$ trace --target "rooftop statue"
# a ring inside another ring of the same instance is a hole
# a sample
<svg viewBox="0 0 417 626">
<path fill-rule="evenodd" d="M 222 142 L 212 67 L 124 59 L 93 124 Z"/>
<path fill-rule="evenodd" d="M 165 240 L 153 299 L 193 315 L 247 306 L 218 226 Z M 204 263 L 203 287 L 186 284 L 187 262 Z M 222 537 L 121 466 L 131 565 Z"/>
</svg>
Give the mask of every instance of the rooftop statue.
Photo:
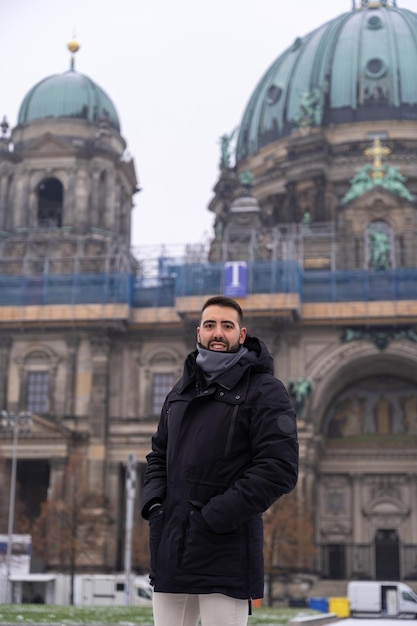
<svg viewBox="0 0 417 626">
<path fill-rule="evenodd" d="M 342 200 L 347 203 L 354 199 L 359 197 L 372 188 L 376 186 L 381 186 L 393 193 L 409 201 L 413 201 L 413 197 L 404 184 L 407 178 L 401 174 L 398 167 L 390 166 L 386 164 L 382 165 L 382 157 L 390 155 L 391 151 L 388 147 L 382 146 L 379 138 L 375 138 L 372 147 L 365 150 L 363 155 L 373 157 L 373 165 L 368 164 L 356 172 L 355 176 L 350 181 L 351 187 Z"/>
<path fill-rule="evenodd" d="M 345 195 L 343 199 L 344 202 L 347 203 L 354 199 L 363 195 L 363 194 L 374 186 L 374 182 L 371 174 L 372 170 L 372 166 L 369 163 L 362 168 L 357 171 L 354 176 L 350 181 L 351 186 L 349 190 Z"/>
<path fill-rule="evenodd" d="M 323 112 L 320 102 L 320 90 L 316 88 L 302 93 L 300 105 L 301 109 L 300 113 L 296 116 L 295 120 L 297 127 L 303 127 L 320 126 Z"/>
<path fill-rule="evenodd" d="M 297 412 L 300 414 L 308 398 L 311 394 L 313 389 L 312 382 L 310 378 L 303 379 L 299 377 L 296 379 L 290 379 L 288 389 L 290 394 L 293 398 L 295 402 L 295 407 Z"/>
<path fill-rule="evenodd" d="M 311 223 L 311 215 L 308 210 L 306 210 L 303 215 L 301 223 L 302 225 L 302 230 L 303 234 L 308 235 L 306 234 L 311 234 L 311 227 L 310 229 Z"/>
<path fill-rule="evenodd" d="M 252 187 L 254 178 L 251 172 L 247 170 L 245 170 L 239 174 L 239 180 L 240 184 L 244 187 Z"/>
<path fill-rule="evenodd" d="M 230 162 L 231 156 L 230 145 L 235 135 L 237 129 L 236 128 L 229 134 L 223 134 L 220 138 L 221 152 L 220 167 L 230 167 Z"/>
<path fill-rule="evenodd" d="M 403 183 L 408 179 L 400 173 L 399 167 L 394 167 L 387 165 L 382 166 L 385 172 L 383 180 L 381 184 L 387 189 L 392 192 L 409 201 L 413 201 L 413 197 L 409 191 Z"/>
</svg>

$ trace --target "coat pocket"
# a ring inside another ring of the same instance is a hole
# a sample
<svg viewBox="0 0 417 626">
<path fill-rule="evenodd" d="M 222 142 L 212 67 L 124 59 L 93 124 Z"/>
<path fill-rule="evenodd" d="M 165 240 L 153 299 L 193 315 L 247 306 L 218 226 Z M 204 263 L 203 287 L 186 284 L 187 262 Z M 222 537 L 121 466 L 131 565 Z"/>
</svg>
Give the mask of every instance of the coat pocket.
<svg viewBox="0 0 417 626">
<path fill-rule="evenodd" d="M 163 530 L 164 527 L 165 515 L 163 507 L 160 507 L 149 519 L 149 534 L 150 556 L 150 578 L 152 579 L 154 575 L 155 571 L 157 556 Z"/>
<path fill-rule="evenodd" d="M 200 511 L 194 509 L 189 512 L 188 522 L 181 564 L 181 568 L 183 572 L 206 576 L 214 576 L 222 578 L 229 578 L 241 575 L 242 561 L 242 556 L 244 552 L 244 540 L 242 529 L 222 534 L 217 534 L 213 532 L 202 516 Z"/>
</svg>

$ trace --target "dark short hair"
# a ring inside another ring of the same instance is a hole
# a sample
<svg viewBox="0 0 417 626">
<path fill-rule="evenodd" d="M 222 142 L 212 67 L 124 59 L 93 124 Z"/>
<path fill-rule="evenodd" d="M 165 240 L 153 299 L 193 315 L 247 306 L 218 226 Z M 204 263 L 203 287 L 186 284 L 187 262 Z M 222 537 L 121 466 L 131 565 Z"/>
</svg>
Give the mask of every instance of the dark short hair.
<svg viewBox="0 0 417 626">
<path fill-rule="evenodd" d="M 237 301 L 231 298 L 225 296 L 217 295 L 209 298 L 203 305 L 201 311 L 201 315 L 207 307 L 211 306 L 215 306 L 228 307 L 233 309 L 237 312 L 238 316 L 239 326 L 242 327 L 243 325 L 243 312 L 240 306 Z"/>
</svg>

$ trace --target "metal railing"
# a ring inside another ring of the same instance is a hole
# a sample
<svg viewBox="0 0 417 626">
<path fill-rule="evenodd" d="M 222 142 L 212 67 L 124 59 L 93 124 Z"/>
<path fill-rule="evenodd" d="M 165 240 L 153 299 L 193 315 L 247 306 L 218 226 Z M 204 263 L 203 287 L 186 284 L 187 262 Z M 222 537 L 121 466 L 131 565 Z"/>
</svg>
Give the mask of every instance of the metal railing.
<svg viewBox="0 0 417 626">
<path fill-rule="evenodd" d="M 76 273 L 60 274 L 45 273 L 26 275 L 0 274 L 0 306 L 16 306 L 58 304 L 126 303 L 134 307 L 174 306 L 177 297 L 224 293 L 223 263 L 182 263 L 164 259 L 159 262 L 158 271 L 151 276 L 121 272 Z M 351 270 L 347 271 L 315 270 L 303 270 L 297 261 L 285 261 L 247 262 L 247 294 L 297 294 L 300 303 L 417 300 L 417 268 L 402 268 L 382 270 Z"/>
</svg>

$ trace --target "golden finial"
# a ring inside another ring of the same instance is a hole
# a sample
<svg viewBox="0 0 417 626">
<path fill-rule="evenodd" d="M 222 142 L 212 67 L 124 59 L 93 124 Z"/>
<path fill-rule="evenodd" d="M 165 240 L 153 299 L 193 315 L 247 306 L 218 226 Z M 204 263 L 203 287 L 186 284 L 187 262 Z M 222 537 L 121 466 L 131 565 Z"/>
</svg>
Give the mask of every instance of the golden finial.
<svg viewBox="0 0 417 626">
<path fill-rule="evenodd" d="M 74 70 L 74 57 L 75 53 L 79 50 L 80 46 L 80 45 L 77 40 L 73 37 L 68 43 L 67 46 L 68 50 L 72 53 L 71 60 L 71 70 Z"/>
<path fill-rule="evenodd" d="M 80 46 L 77 40 L 73 38 L 68 42 L 67 46 L 71 53 L 73 54 L 77 52 L 79 50 Z"/>
</svg>

